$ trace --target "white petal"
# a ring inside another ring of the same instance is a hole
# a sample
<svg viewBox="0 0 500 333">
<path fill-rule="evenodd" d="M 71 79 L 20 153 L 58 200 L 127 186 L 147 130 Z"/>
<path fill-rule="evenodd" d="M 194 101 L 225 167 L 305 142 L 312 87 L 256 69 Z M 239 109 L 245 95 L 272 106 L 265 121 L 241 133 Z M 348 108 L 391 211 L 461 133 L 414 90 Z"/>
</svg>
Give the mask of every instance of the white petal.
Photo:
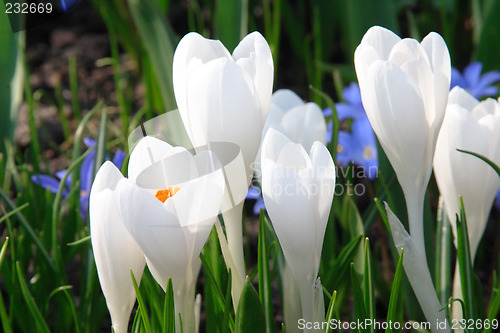
<svg viewBox="0 0 500 333">
<path fill-rule="evenodd" d="M 366 44 L 372 46 L 376 50 L 379 55 L 379 59 L 384 60 L 388 59 L 392 48 L 396 43 L 400 41 L 400 37 L 395 34 L 391 31 L 385 28 L 378 26 L 373 26 L 366 32 L 362 39 L 360 44 Z"/>
<path fill-rule="evenodd" d="M 255 159 L 259 145 L 259 138 L 261 134 L 263 121 L 259 109 L 259 105 L 251 79 L 241 68 L 233 62 L 225 59 L 218 59 L 207 64 L 193 75 L 193 79 L 190 83 L 188 96 L 189 110 L 200 124 L 203 131 L 202 135 L 206 135 L 205 142 L 231 142 L 239 145 L 247 168 Z M 250 178 L 252 170 L 248 169 L 247 173 Z"/>
<path fill-rule="evenodd" d="M 479 101 L 472 96 L 472 95 L 462 88 L 458 86 L 456 86 L 450 91 L 448 99 L 448 104 L 458 104 L 462 107 L 468 110 L 473 110 L 479 103 Z"/>
<path fill-rule="evenodd" d="M 189 151 L 182 147 L 173 147 L 165 153 L 163 157 L 157 160 L 138 174 L 136 180 L 136 184 L 144 188 L 155 189 L 163 189 L 186 182 L 198 177 L 198 169 L 194 157 Z"/>
<path fill-rule="evenodd" d="M 312 145 L 315 141 L 319 141 L 326 145 L 326 122 L 321 110 L 317 104 L 313 103 L 307 103 L 289 110 L 282 118 L 281 123 L 285 132 L 284 132 L 293 142 L 301 144 L 307 152 L 311 149 Z"/>
<path fill-rule="evenodd" d="M 309 184 L 304 182 L 296 173 L 292 172 L 284 166 L 273 163 L 263 165 L 262 174 L 262 180 L 263 196 L 266 207 L 284 253 L 286 259 L 294 273 L 296 279 L 302 281 L 307 277 L 312 274 L 315 269 L 314 264 L 314 255 L 316 247 L 316 237 L 314 221 L 313 217 L 316 211 L 316 207 L 309 202 Z"/>
<path fill-rule="evenodd" d="M 414 39 L 407 38 L 401 40 L 394 45 L 389 55 L 389 60 L 397 66 L 402 67 L 405 63 L 422 59 L 426 61 L 428 67 L 430 67 L 429 59 L 426 53 L 419 43 Z"/>
<path fill-rule="evenodd" d="M 123 177 L 117 168 L 110 162 L 106 162 L 100 169 L 96 176 L 90 195 L 89 213 L 92 245 L 100 283 L 105 297 L 112 321 L 112 325 L 116 332 L 126 332 L 131 311 L 135 301 L 135 293 L 130 274 L 131 268 L 136 279 L 140 281 L 145 264 L 143 252 L 131 236 L 125 227 L 115 201 L 115 195 L 113 191 L 119 180 Z"/>
<path fill-rule="evenodd" d="M 191 32 L 184 36 L 178 44 L 174 54 L 173 63 L 173 83 L 175 96 L 181 115 L 184 113 L 187 106 L 186 97 L 190 71 L 195 70 L 195 67 L 190 63 L 193 62 L 201 65 L 211 60 L 223 57 L 226 58 L 231 58 L 230 54 L 221 42 L 217 40 L 206 39 L 197 33 Z"/>
<path fill-rule="evenodd" d="M 365 89 L 361 91 L 364 106 L 371 124 L 395 171 L 402 186 L 413 187 L 417 185 L 427 184 L 432 165 L 432 152 L 427 151 L 427 143 L 428 131 L 423 102 L 415 82 L 400 69 L 391 63 L 387 62 L 377 61 L 370 69 L 368 82 Z M 422 165 L 422 161 L 428 160 L 428 165 Z"/>
<path fill-rule="evenodd" d="M 303 100 L 294 92 L 288 89 L 281 89 L 276 91 L 272 95 L 271 100 L 271 104 L 276 106 L 283 111 L 289 110 L 297 106 L 300 106 L 304 104 Z"/>
<path fill-rule="evenodd" d="M 259 101 L 261 116 L 261 126 L 263 126 L 268 112 L 271 99 L 274 73 L 274 68 L 272 54 L 269 45 L 263 36 L 258 32 L 254 32 L 247 35 L 239 44 L 235 49 L 233 53 L 233 57 L 238 65 L 242 67 L 252 78 Z"/>
<path fill-rule="evenodd" d="M 158 161 L 168 154 L 168 153 L 173 147 L 167 143 L 163 141 L 149 136 L 142 138 L 133 150 L 130 157 L 128 168 L 128 178 L 133 181 L 135 181 L 137 177 L 141 172 L 154 163 Z"/>
</svg>

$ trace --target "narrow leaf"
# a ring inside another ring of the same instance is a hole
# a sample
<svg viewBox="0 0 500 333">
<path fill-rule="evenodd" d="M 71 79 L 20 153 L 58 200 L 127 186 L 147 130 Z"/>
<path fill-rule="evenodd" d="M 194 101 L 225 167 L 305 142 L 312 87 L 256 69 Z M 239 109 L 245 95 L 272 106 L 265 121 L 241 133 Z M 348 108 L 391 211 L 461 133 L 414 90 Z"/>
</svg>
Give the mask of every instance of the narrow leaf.
<svg viewBox="0 0 500 333">
<path fill-rule="evenodd" d="M 396 318 L 396 313 L 398 308 L 399 302 L 399 293 L 401 285 L 403 270 L 403 264 L 404 248 L 401 248 L 401 250 L 392 285 L 391 293 L 389 301 L 389 305 L 387 313 L 387 322 L 395 322 Z M 391 327 L 388 327 L 385 332 L 387 333 L 392 332 Z"/>
<path fill-rule="evenodd" d="M 238 333 L 244 333 L 265 332 L 266 330 L 264 310 L 261 303 L 257 292 L 247 277 L 239 302 L 236 315 L 235 332 Z"/>
</svg>

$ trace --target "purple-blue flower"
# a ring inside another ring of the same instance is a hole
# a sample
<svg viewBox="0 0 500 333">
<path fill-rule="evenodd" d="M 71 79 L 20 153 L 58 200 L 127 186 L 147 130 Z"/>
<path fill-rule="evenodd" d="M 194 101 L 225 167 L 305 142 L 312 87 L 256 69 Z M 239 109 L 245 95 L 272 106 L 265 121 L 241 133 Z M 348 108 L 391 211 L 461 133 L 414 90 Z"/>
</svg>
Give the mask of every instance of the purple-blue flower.
<svg viewBox="0 0 500 333">
<path fill-rule="evenodd" d="M 343 121 L 347 119 L 352 119 L 351 132 L 343 130 L 339 131 L 339 136 L 337 156 L 337 161 L 343 166 L 347 166 L 351 161 L 359 166 L 363 167 L 367 178 L 372 179 L 376 178 L 378 167 L 378 159 L 375 135 L 367 117 L 362 103 L 359 85 L 353 81 L 350 85 L 345 88 L 342 93 L 345 103 L 336 103 L 336 108 L 339 121 Z M 330 120 L 327 126 L 327 138 L 330 140 L 332 133 L 332 121 Z M 331 116 L 332 110 L 328 108 L 323 111 L 325 116 Z"/>
<path fill-rule="evenodd" d="M 450 89 L 456 86 L 458 86 L 466 90 L 477 99 L 480 99 L 487 96 L 497 96 L 498 92 L 498 88 L 492 84 L 494 84 L 500 81 L 500 71 L 490 71 L 481 75 L 482 67 L 482 63 L 478 62 L 473 62 L 468 65 L 461 74 L 456 68 L 452 68 Z"/>
<path fill-rule="evenodd" d="M 80 169 L 80 215 L 83 221 L 87 220 L 89 200 L 90 191 L 92 183 L 93 169 L 95 158 L 95 148 L 94 150 L 95 140 L 88 138 L 84 138 L 83 142 L 92 151 L 83 159 Z M 66 170 L 63 170 L 56 172 L 55 177 L 41 174 L 32 176 L 31 178 L 33 182 L 54 193 L 57 193 L 60 183 L 60 182 L 66 173 Z M 117 150 L 112 161 L 120 169 L 126 154 L 121 150 Z M 66 177 L 65 187 L 62 192 L 63 197 L 67 196 L 70 190 L 72 181 L 72 174 L 69 174 L 67 178 Z"/>
</svg>

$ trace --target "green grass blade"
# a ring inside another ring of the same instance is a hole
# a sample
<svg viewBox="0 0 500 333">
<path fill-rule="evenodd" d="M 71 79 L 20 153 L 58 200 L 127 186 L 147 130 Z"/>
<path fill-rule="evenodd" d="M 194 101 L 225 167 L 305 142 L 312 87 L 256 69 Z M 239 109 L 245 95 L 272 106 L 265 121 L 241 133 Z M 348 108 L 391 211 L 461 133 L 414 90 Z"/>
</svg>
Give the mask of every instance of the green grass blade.
<svg viewBox="0 0 500 333">
<path fill-rule="evenodd" d="M 400 303 L 399 300 L 399 292 L 401 287 L 401 283 L 403 275 L 403 264 L 404 248 L 402 248 L 400 256 L 398 262 L 393 280 L 392 286 L 387 313 L 387 322 L 396 322 L 396 314 Z M 385 332 L 388 333 L 393 331 L 388 327 Z"/>
<path fill-rule="evenodd" d="M 145 332 L 148 333 L 152 333 L 151 326 L 148 313 L 147 312 L 146 304 L 144 298 L 144 297 L 140 291 L 140 290 L 132 270 L 130 270 L 133 284 L 137 299 L 139 306 L 137 311 L 141 313 L 142 323 L 143 321 Z"/>
<path fill-rule="evenodd" d="M 373 280 L 373 271 L 369 239 L 365 237 L 365 250 L 364 263 L 363 286 L 363 298 L 368 319 L 376 320 L 375 305 L 374 285 Z M 370 328 L 370 332 L 374 333 L 374 327 L 373 324 Z"/>
<path fill-rule="evenodd" d="M 29 206 L 29 203 L 26 203 L 21 206 L 20 206 L 4 215 L 0 218 L 0 224 L 5 220 L 12 216 L 16 214 L 28 206 Z"/>
<path fill-rule="evenodd" d="M 0 293 L 0 320 L 2 324 L 2 327 L 5 333 L 12 333 L 11 322 L 6 310 L 2 295 L 2 293 Z M 7 236 L 3 245 L 0 251 L 0 267 L 1 267 L 7 251 L 6 252 L 9 241 L 9 237 Z"/>
<path fill-rule="evenodd" d="M 333 291 L 333 293 L 331 297 L 330 302 L 325 320 L 326 322 L 330 323 L 334 317 L 334 310 L 336 301 L 337 291 Z M 332 327 L 331 325 L 328 325 L 325 331 L 325 333 L 329 333 L 333 332 Z"/>
<path fill-rule="evenodd" d="M 16 262 L 16 270 L 18 278 L 22 293 L 27 305 L 30 312 L 34 318 L 38 333 L 39 332 L 50 332 L 49 328 L 46 323 L 43 316 L 40 311 L 33 297 L 30 292 L 26 282 L 23 277 L 23 274 L 19 262 Z"/>
<path fill-rule="evenodd" d="M 228 279 L 226 292 L 225 297 L 224 309 L 222 323 L 222 331 L 225 332 L 234 332 L 234 322 L 231 309 L 231 298 L 232 300 L 231 293 L 232 287 L 231 285 L 232 279 Z M 228 271 L 229 275 L 230 273 L 230 268 Z"/>
<path fill-rule="evenodd" d="M 363 297 L 363 293 L 361 289 L 361 284 L 358 278 L 354 263 L 351 261 L 350 267 L 350 271 L 351 285 L 352 289 L 355 314 L 356 319 L 360 321 L 360 322 L 364 322 L 367 318 L 364 301 Z M 369 332 L 366 328 L 363 332 Z"/>
<path fill-rule="evenodd" d="M 459 149 L 456 150 L 463 153 L 469 154 L 478 158 L 484 161 L 485 162 L 494 169 L 498 176 L 500 177 L 500 167 L 498 166 L 492 161 L 486 157 L 477 153 Z"/>
<path fill-rule="evenodd" d="M 259 290 L 259 294 L 260 300 L 264 308 L 264 312 L 266 320 L 266 332 L 271 333 L 276 331 L 274 324 L 273 308 L 271 290 L 271 281 L 269 261 L 269 255 L 267 251 L 267 244 L 266 235 L 267 231 L 266 224 L 266 216 L 262 208 L 259 217 L 258 251 L 258 268 Z"/>
<path fill-rule="evenodd" d="M 450 284 L 451 278 L 451 268 L 450 264 L 451 260 L 451 249 L 452 245 L 451 240 L 451 226 L 447 217 L 446 211 L 444 208 L 444 201 L 440 197 L 438 208 L 438 216 L 436 228 L 436 240 L 435 263 L 435 270 L 436 274 L 434 283 L 437 291 L 439 300 L 441 304 L 446 304 L 451 292 L 451 288 Z"/>
<path fill-rule="evenodd" d="M 476 319 L 476 313 L 474 307 L 473 277 L 473 271 L 470 250 L 468 232 L 465 208 L 461 196 L 460 199 L 460 217 L 457 216 L 456 227 L 457 225 L 457 254 L 459 265 L 461 285 L 462 285 L 463 300 L 465 305 L 464 314 L 464 318 L 469 319 Z"/>
<path fill-rule="evenodd" d="M 157 2 L 152 0 L 128 0 L 129 8 L 142 41 L 156 72 L 156 79 L 160 87 L 164 105 L 167 111 L 177 108 L 173 92 L 172 75 L 172 64 L 176 41 L 171 28 L 165 18 L 162 14 Z"/>
<path fill-rule="evenodd" d="M 23 61 L 23 53 L 21 48 L 24 43 L 25 32 L 21 32 L 14 34 L 10 27 L 9 18 L 6 12 L 5 5 L 3 1 L 0 5 L 0 45 L 2 45 L 2 52 L 0 52 L 0 82 L 2 82 L 2 87 L 0 90 L 0 143 L 6 138 L 12 141 L 14 134 L 15 126 L 18 112 L 22 99 L 24 70 Z M 4 151 L 5 147 L 0 144 L 0 152 Z"/>
<path fill-rule="evenodd" d="M 168 332 L 175 332 L 175 312 L 174 299 L 172 281 L 169 277 L 167 285 L 165 296 L 164 310 L 163 317 L 163 331 Z"/>
</svg>

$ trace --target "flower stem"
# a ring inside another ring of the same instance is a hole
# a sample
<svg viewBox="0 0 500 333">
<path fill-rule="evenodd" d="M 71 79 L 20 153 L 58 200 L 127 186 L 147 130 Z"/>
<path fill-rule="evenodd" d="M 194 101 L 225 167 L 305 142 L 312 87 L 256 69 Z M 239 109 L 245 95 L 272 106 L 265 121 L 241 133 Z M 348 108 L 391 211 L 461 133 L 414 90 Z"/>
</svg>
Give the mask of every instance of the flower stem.
<svg viewBox="0 0 500 333">
<path fill-rule="evenodd" d="M 223 213 L 224 222 L 226 231 L 227 241 L 230 257 L 231 255 L 231 260 L 225 259 L 227 265 L 231 266 L 232 292 L 233 303 L 236 310 L 238 305 L 240 296 L 243 289 L 245 278 L 245 266 L 243 250 L 242 216 L 243 208 L 243 201 L 231 209 Z"/>
</svg>

